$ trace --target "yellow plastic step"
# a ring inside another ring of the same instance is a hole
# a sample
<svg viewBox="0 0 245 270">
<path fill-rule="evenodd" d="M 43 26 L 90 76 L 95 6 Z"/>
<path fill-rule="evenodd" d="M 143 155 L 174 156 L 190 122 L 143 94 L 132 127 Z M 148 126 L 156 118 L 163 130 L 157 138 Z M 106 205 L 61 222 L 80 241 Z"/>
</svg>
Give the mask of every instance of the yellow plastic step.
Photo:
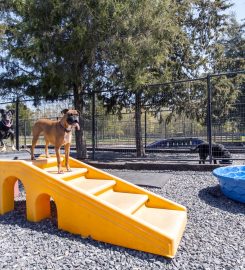
<svg viewBox="0 0 245 270">
<path fill-rule="evenodd" d="M 132 213 L 135 211 L 144 204 L 145 204 L 148 199 L 148 195 L 136 194 L 119 192 L 115 192 L 112 190 L 110 190 L 98 196 L 99 198 L 116 207 L 128 213 Z"/>
<path fill-rule="evenodd" d="M 166 234 L 171 238 L 175 238 L 177 234 L 178 235 L 182 235 L 186 222 L 186 213 L 183 211 L 165 209 L 155 208 L 151 208 L 144 206 L 143 206 L 134 213 L 134 216 L 142 220 L 155 227 L 155 229 L 161 233 Z"/>
<path fill-rule="evenodd" d="M 62 179 L 65 180 L 67 180 L 79 177 L 80 176 L 84 176 L 87 172 L 88 170 L 85 168 L 71 168 L 71 171 L 67 171 L 66 168 L 62 168 L 64 172 L 64 173 L 59 174 L 57 166 L 53 167 L 43 168 L 45 169 L 43 170 L 50 174 L 57 176 Z"/>
<path fill-rule="evenodd" d="M 77 178 L 68 182 L 68 184 L 72 186 L 94 195 L 97 195 L 113 187 L 116 183 L 117 182 L 113 180 L 109 180 L 91 179 L 87 179 L 80 177 L 82 178 Z"/>
<path fill-rule="evenodd" d="M 41 156 L 43 157 L 39 157 L 39 158 L 34 160 L 30 160 L 29 162 L 36 166 L 40 168 L 45 168 L 52 167 L 57 165 L 57 159 L 56 157 L 52 157 L 48 158 Z M 61 158 L 61 162 L 63 162 L 64 158 L 62 156 Z"/>
</svg>

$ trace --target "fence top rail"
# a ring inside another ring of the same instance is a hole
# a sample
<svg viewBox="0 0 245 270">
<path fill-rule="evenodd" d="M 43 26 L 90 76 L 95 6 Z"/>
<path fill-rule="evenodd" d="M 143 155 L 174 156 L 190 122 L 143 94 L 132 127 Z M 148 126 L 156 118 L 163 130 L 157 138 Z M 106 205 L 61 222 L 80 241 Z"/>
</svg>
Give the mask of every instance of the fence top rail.
<svg viewBox="0 0 245 270">
<path fill-rule="evenodd" d="M 175 81 L 165 82 L 167 83 L 152 84 L 148 84 L 144 86 L 146 87 L 156 87 L 165 86 L 173 84 L 177 84 L 186 82 L 197 81 L 206 80 L 207 77 L 201 77 L 199 78 L 187 79 Z"/>
<path fill-rule="evenodd" d="M 12 104 L 18 102 L 31 102 L 35 101 L 35 98 L 24 98 L 16 97 L 18 98 L 13 98 L 10 100 L 4 102 L 0 102 L 0 105 L 8 104 Z M 72 94 L 68 94 L 64 96 L 58 96 L 57 99 L 53 100 L 46 100 L 46 98 L 45 97 L 41 97 L 40 96 L 39 101 L 44 101 L 52 103 L 53 102 L 62 101 L 67 99 L 70 98 L 74 97 L 74 95 Z"/>
<path fill-rule="evenodd" d="M 219 73 L 207 74 L 206 76 L 197 78 L 192 78 L 180 80 L 167 82 L 166 83 L 152 84 L 148 84 L 144 86 L 146 87 L 157 87 L 169 85 L 174 84 L 184 83 L 187 82 L 198 81 L 207 80 L 208 77 L 214 77 L 225 76 L 241 74 L 245 74 L 245 70 L 241 70 L 239 71 L 229 72 Z"/>
<path fill-rule="evenodd" d="M 219 73 L 209 74 L 208 76 L 212 77 L 225 76 L 234 75 L 241 74 L 245 74 L 245 70 L 241 70 L 239 71 L 229 72 Z"/>
<path fill-rule="evenodd" d="M 178 84 L 188 82 L 197 81 L 201 81 L 206 80 L 209 78 L 223 76 L 236 75 L 241 74 L 245 74 L 245 70 L 238 70 L 240 71 L 228 72 L 219 73 L 207 74 L 206 76 L 197 78 L 192 78 L 180 80 L 173 81 L 162 83 L 154 84 L 150 84 L 142 85 L 142 88 L 149 88 L 165 86 L 173 84 Z M 14 99 L 13 99 L 10 101 L 0 102 L 0 105 L 9 104 L 19 101 L 24 102 L 28 102 L 35 101 L 35 99 L 34 98 L 30 99 L 21 99 L 18 97 Z M 86 92 L 80 93 L 83 95 L 90 95 L 94 93 L 107 93 L 117 91 L 115 92 L 122 91 L 122 92 L 126 89 L 121 88 L 119 89 L 107 91 L 98 91 L 94 90 L 93 92 Z M 58 96 L 56 100 L 53 100 L 53 102 L 57 101 L 58 100 L 62 100 L 60 101 L 73 97 L 74 95 L 72 94 L 68 94 L 63 96 Z M 41 100 L 45 100 L 44 96 L 38 99 Z M 51 99 L 50 102 L 52 102 Z"/>
</svg>

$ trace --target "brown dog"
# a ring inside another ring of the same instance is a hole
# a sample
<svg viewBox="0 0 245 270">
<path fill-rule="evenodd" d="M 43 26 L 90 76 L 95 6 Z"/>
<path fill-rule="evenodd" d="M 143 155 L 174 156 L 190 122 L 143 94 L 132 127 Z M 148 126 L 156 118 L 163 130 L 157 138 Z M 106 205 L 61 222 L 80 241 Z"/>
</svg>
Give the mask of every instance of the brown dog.
<svg viewBox="0 0 245 270">
<path fill-rule="evenodd" d="M 50 144 L 54 145 L 57 159 L 58 173 L 63 173 L 61 166 L 60 149 L 63 144 L 65 147 L 65 164 L 67 171 L 70 171 L 69 162 L 70 147 L 72 136 L 72 128 L 75 127 L 80 130 L 79 123 L 79 114 L 77 110 L 65 109 L 61 112 L 63 116 L 60 121 L 55 121 L 47 119 L 41 119 L 36 122 L 33 127 L 33 137 L 31 151 L 31 159 L 34 160 L 34 149 L 40 135 L 44 135 L 45 143 L 46 141 L 45 150 L 45 154 L 47 158 L 49 157 L 48 150 L 48 145 Z"/>
</svg>

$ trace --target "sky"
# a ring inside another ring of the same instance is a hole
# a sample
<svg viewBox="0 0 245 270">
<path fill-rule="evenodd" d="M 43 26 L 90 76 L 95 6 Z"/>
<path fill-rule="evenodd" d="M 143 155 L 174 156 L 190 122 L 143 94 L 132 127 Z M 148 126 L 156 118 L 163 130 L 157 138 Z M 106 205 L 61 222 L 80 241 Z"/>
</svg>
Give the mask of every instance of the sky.
<svg viewBox="0 0 245 270">
<path fill-rule="evenodd" d="M 234 5 L 232 8 L 232 12 L 233 10 L 236 16 L 237 20 L 241 22 L 242 19 L 245 19 L 245 0 L 232 0 L 230 1 L 235 4 Z"/>
</svg>

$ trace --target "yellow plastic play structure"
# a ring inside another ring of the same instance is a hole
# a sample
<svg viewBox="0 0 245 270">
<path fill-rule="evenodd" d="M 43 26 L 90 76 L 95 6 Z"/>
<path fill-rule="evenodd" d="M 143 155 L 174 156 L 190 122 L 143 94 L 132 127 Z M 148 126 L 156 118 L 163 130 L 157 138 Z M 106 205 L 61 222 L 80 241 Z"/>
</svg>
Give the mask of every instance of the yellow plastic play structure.
<svg viewBox="0 0 245 270">
<path fill-rule="evenodd" d="M 125 247 L 173 258 L 175 254 L 185 228 L 187 220 L 186 208 L 182 206 L 123 180 L 70 157 L 70 164 L 72 171 L 58 174 L 56 156 L 48 158 L 40 157 L 36 160 L 0 160 L 0 214 L 4 214 L 14 209 L 14 184 L 19 179 L 22 183 L 26 192 L 26 202 L 27 220 L 36 222 L 51 216 L 50 205 L 50 198 L 54 200 L 57 210 L 58 228 L 85 237 L 92 237 L 93 239 Z"/>
</svg>

